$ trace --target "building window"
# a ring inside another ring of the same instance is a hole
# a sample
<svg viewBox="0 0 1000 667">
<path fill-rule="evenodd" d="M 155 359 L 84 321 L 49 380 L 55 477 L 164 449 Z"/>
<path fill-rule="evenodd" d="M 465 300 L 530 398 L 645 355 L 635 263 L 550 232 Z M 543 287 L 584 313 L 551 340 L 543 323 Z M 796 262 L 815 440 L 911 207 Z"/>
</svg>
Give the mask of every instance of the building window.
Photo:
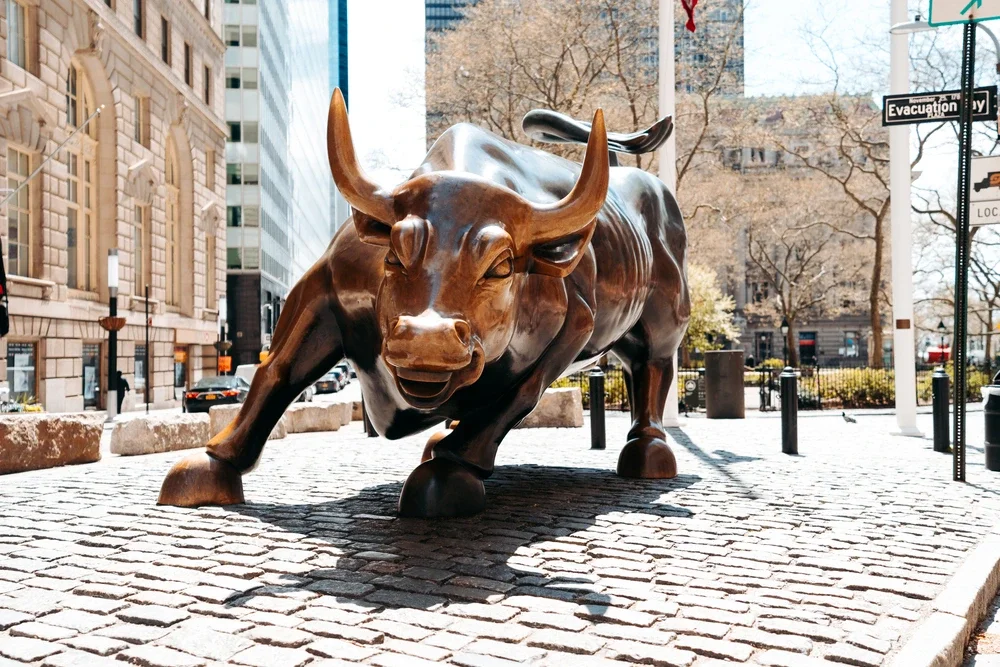
<svg viewBox="0 0 1000 667">
<path fill-rule="evenodd" d="M 238 227 L 242 226 L 242 206 L 227 206 L 227 227 Z"/>
<path fill-rule="evenodd" d="M 100 393 L 100 343 L 84 343 L 82 347 L 83 372 L 82 383 L 82 390 L 85 408 L 89 407 L 94 408 L 99 407 Z"/>
<path fill-rule="evenodd" d="M 241 176 L 242 172 L 240 163 L 227 163 L 227 185 L 238 185 L 242 183 L 242 179 Z"/>
<path fill-rule="evenodd" d="M 170 23 L 166 18 L 161 16 L 161 58 L 165 64 L 171 65 L 172 58 L 170 41 L 171 37 Z"/>
<path fill-rule="evenodd" d="M 211 191 L 215 189 L 216 153 L 214 149 L 206 149 L 206 188 Z"/>
<path fill-rule="evenodd" d="M 857 331 L 846 331 L 844 334 L 844 348 L 843 355 L 849 357 L 859 357 L 859 337 Z"/>
<path fill-rule="evenodd" d="M 241 127 L 239 122 L 228 122 L 229 130 L 229 141 L 234 142 L 238 142 L 242 141 Z"/>
<path fill-rule="evenodd" d="M 226 89 L 238 89 L 241 87 L 240 72 L 239 68 L 228 67 L 226 70 Z"/>
<path fill-rule="evenodd" d="M 145 206 L 136 205 L 134 210 L 135 222 L 133 229 L 133 240 L 134 276 L 133 295 L 144 295 L 146 285 L 151 285 L 151 275 L 150 208 Z"/>
<path fill-rule="evenodd" d="M 236 25 L 224 25 L 223 36 L 224 41 L 227 46 L 240 46 L 240 27 Z"/>
<path fill-rule="evenodd" d="M 91 123 L 81 135 L 80 141 L 67 151 L 67 231 L 68 269 L 67 284 L 71 288 L 91 291 L 97 289 L 97 268 L 96 217 L 94 209 L 96 202 L 96 166 L 94 160 L 86 156 L 97 155 L 97 124 Z M 75 67 L 70 67 L 67 85 L 67 120 L 70 127 L 79 127 L 90 117 L 93 107 L 91 94 L 83 73 Z"/>
<path fill-rule="evenodd" d="M 11 394 L 11 399 L 16 402 L 30 402 L 36 395 L 36 347 L 35 343 L 7 342 L 7 381 Z"/>
<path fill-rule="evenodd" d="M 243 184 L 251 185 L 255 185 L 259 184 L 259 165 L 254 163 L 247 163 L 243 165 L 243 176 L 242 180 Z"/>
<path fill-rule="evenodd" d="M 144 8 L 145 0 L 133 0 L 133 22 L 135 34 L 141 39 L 145 39 L 144 20 Z"/>
<path fill-rule="evenodd" d="M 145 394 L 147 372 L 146 374 L 146 346 L 137 344 L 135 347 L 134 358 L 134 385 L 133 389 L 138 393 Z"/>
<path fill-rule="evenodd" d="M 242 132 L 242 141 L 246 143 L 259 143 L 259 126 L 257 122 L 250 122 L 248 121 L 243 123 Z"/>
<path fill-rule="evenodd" d="M 243 225 L 247 227 L 258 227 L 260 219 L 260 207 L 255 205 L 247 205 L 242 208 L 242 213 Z"/>
<path fill-rule="evenodd" d="M 138 95 L 135 99 L 134 139 L 142 145 L 148 148 L 150 145 L 150 121 L 149 98 Z"/>
<path fill-rule="evenodd" d="M 193 68 L 191 47 L 189 43 L 185 42 L 184 45 L 184 80 L 186 85 L 191 86 L 193 85 Z"/>
<path fill-rule="evenodd" d="M 241 254 L 241 249 L 237 247 L 232 248 L 227 248 L 227 269 L 237 269 L 242 268 L 240 252 Z"/>
<path fill-rule="evenodd" d="M 205 66 L 203 68 L 203 100 L 207 106 L 211 104 L 212 74 L 211 67 Z"/>
<path fill-rule="evenodd" d="M 256 26 L 252 25 L 248 25 L 242 27 L 242 46 L 247 47 L 257 47 L 257 37 Z"/>
<path fill-rule="evenodd" d="M 166 276 L 166 293 L 165 300 L 167 304 L 178 305 L 180 298 L 180 281 L 181 277 L 180 262 L 179 193 L 180 195 L 178 169 L 175 151 L 171 141 L 167 151 L 166 168 Z"/>
<path fill-rule="evenodd" d="M 204 0 L 204 15 L 206 19 L 211 26 L 211 19 L 212 21 L 211 12 L 211 0 Z"/>
<path fill-rule="evenodd" d="M 27 70 L 27 27 L 26 23 L 27 13 L 25 6 L 15 0 L 7 0 L 6 4 L 8 28 L 7 39 L 7 58 L 14 64 Z"/>
<path fill-rule="evenodd" d="M 30 173 L 30 155 L 14 148 L 8 148 L 7 171 L 7 186 L 13 193 L 18 187 L 22 188 L 7 202 L 8 232 L 8 270 L 13 275 L 31 277 L 32 256 L 31 185 L 26 181 Z"/>
<path fill-rule="evenodd" d="M 257 89 L 258 85 L 258 73 L 257 69 L 244 69 L 242 75 L 242 87 L 245 89 Z"/>
</svg>

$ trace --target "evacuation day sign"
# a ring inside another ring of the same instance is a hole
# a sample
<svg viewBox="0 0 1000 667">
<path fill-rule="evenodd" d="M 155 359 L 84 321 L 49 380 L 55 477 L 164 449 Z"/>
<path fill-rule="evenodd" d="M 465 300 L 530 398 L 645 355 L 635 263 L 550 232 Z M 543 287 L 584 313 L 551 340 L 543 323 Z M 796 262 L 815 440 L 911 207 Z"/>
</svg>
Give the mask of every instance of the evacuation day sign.
<svg viewBox="0 0 1000 667">
<path fill-rule="evenodd" d="M 955 121 L 959 120 L 961 91 L 949 91 L 918 93 L 884 96 L 882 125 L 886 126 L 930 122 Z M 997 120 L 998 112 L 997 86 L 975 88 L 973 99 L 974 121 L 984 121 Z"/>
</svg>

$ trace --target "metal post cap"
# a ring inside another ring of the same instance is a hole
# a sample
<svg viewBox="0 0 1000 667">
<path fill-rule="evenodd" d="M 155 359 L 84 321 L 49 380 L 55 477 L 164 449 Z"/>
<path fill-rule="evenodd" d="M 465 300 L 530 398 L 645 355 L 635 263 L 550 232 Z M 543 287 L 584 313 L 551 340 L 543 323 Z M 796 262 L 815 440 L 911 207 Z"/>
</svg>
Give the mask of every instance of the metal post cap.
<svg viewBox="0 0 1000 667">
<path fill-rule="evenodd" d="M 947 373 L 944 367 L 938 366 L 934 371 L 932 377 L 948 377 Z"/>
<path fill-rule="evenodd" d="M 789 366 L 787 366 L 782 370 L 782 375 L 786 376 L 789 375 L 795 375 L 795 371 L 793 367 Z"/>
</svg>

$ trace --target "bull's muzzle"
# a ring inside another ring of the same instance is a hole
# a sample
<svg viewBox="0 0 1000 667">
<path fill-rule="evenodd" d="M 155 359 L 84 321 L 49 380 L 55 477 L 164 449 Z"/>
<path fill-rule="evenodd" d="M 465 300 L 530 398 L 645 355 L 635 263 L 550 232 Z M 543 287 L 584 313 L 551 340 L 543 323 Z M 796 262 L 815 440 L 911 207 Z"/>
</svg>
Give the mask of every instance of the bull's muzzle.
<svg viewBox="0 0 1000 667">
<path fill-rule="evenodd" d="M 472 365 L 475 357 L 471 328 L 467 322 L 459 319 L 447 318 L 430 312 L 415 316 L 401 316 L 392 322 L 382 355 L 394 372 L 400 389 L 409 402 L 420 405 L 446 399 L 454 389 L 467 383 L 463 381 L 459 386 L 454 380 Z"/>
</svg>

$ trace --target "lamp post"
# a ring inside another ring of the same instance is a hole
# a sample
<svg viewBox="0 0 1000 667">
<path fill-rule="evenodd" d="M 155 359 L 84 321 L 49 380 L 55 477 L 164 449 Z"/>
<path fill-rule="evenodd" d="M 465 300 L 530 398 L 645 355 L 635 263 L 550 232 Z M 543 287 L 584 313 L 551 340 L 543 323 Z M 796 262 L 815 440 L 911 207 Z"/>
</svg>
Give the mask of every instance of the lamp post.
<svg viewBox="0 0 1000 667">
<path fill-rule="evenodd" d="M 945 337 L 946 327 L 942 319 L 937 327 L 940 335 L 940 348 L 942 356 L 942 363 L 946 362 L 943 357 L 944 353 L 945 345 Z"/>
<path fill-rule="evenodd" d="M 117 248 L 111 248 L 108 253 L 108 266 L 107 275 L 109 294 L 109 315 L 99 319 L 99 323 L 109 334 L 107 398 L 107 421 L 112 421 L 117 414 L 117 332 L 124 327 L 125 319 L 117 316 L 117 299 L 119 283 L 119 271 L 118 252 Z"/>
<path fill-rule="evenodd" d="M 780 330 L 782 334 L 783 344 L 783 358 L 784 366 L 788 367 L 788 356 L 787 335 L 790 328 L 787 318 L 783 317 L 780 327 Z"/>
</svg>

